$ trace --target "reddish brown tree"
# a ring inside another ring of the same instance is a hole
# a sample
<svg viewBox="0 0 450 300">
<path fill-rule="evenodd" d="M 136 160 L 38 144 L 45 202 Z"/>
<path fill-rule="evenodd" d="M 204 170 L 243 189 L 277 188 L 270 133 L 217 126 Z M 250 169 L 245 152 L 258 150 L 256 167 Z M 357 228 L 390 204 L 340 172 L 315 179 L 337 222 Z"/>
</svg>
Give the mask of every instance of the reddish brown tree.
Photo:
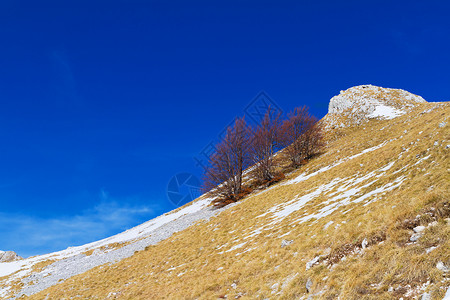
<svg viewBox="0 0 450 300">
<path fill-rule="evenodd" d="M 260 124 L 257 125 L 252 131 L 251 155 L 255 168 L 256 179 L 260 182 L 267 182 L 272 180 L 275 175 L 274 167 L 275 167 L 273 154 L 278 150 L 280 145 L 279 140 L 279 132 L 281 123 L 280 120 L 280 113 L 276 113 L 269 107 L 265 115 Z"/>
<path fill-rule="evenodd" d="M 243 171 L 248 167 L 250 162 L 249 157 L 249 148 L 250 144 L 249 133 L 249 129 L 243 117 L 235 121 L 234 126 L 227 128 L 225 136 L 216 146 L 215 152 L 209 158 L 209 163 L 204 173 L 203 180 L 203 186 L 204 190 L 209 191 L 216 198 L 215 205 L 220 206 L 224 205 L 228 202 L 233 202 L 239 200 L 243 187 L 242 178 Z"/>
<path fill-rule="evenodd" d="M 294 167 L 299 166 L 303 160 L 308 159 L 319 152 L 323 145 L 321 128 L 316 118 L 310 114 L 307 107 L 305 106 L 296 108 L 288 114 L 288 118 L 282 124 L 280 132 L 280 141 L 285 148 L 284 152 Z"/>
</svg>

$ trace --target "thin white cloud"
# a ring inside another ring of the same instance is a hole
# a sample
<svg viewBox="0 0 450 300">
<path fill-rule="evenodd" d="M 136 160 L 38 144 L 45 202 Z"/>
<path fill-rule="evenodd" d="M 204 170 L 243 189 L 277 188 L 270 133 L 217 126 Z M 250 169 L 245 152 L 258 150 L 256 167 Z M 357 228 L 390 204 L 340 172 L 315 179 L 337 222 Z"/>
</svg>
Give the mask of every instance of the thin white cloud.
<svg viewBox="0 0 450 300">
<path fill-rule="evenodd" d="M 67 56 L 64 51 L 55 50 L 51 52 L 51 57 L 53 61 L 55 68 L 55 87 L 61 94 L 65 96 L 63 99 L 66 104 L 68 100 L 70 101 L 78 101 L 76 83 L 74 75 Z"/>
<path fill-rule="evenodd" d="M 21 256 L 27 256 L 47 253 L 64 249 L 70 246 L 77 246 L 110 236 L 141 223 L 154 216 L 154 212 L 149 206 L 133 206 L 110 199 L 105 191 L 102 191 L 102 201 L 94 207 L 83 212 L 77 215 L 52 218 L 45 218 L 18 214 L 0 213 L 0 250 L 10 250 L 18 252 Z"/>
</svg>

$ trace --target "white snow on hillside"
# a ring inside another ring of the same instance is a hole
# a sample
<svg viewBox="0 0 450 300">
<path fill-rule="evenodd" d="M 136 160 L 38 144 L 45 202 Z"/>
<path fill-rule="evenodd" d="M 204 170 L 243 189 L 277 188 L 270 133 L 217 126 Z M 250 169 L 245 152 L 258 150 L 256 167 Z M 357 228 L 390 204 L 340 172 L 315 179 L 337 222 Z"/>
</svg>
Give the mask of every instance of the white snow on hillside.
<svg viewBox="0 0 450 300">
<path fill-rule="evenodd" d="M 376 197 L 400 186 L 406 177 L 401 176 L 383 186 L 374 189 L 368 192 L 364 192 L 371 189 L 369 188 L 376 183 L 380 177 L 384 176 L 387 170 L 394 164 L 391 163 L 377 170 L 370 172 L 364 176 L 344 178 L 344 179 L 337 178 L 326 184 L 324 184 L 309 192 L 290 201 L 276 205 L 263 215 L 271 214 L 274 221 L 271 225 L 279 222 L 291 214 L 304 208 L 307 203 L 322 195 L 329 199 L 319 205 L 326 205 L 315 211 L 315 213 L 307 214 L 293 221 L 293 223 L 302 223 L 312 219 L 318 220 L 329 215 L 341 207 L 354 203 L 366 202 L 362 205 L 366 206 L 376 199 Z"/>
<path fill-rule="evenodd" d="M 303 173 L 298 176 L 295 178 L 290 180 L 283 184 L 284 185 L 295 184 L 309 179 L 310 178 L 319 174 L 327 171 L 345 162 L 351 160 L 364 154 L 370 152 L 374 151 L 382 147 L 391 141 L 387 141 L 382 143 L 378 145 L 364 150 L 357 154 L 351 156 L 344 159 L 342 159 L 331 165 L 322 168 L 310 174 L 306 175 Z"/>
<path fill-rule="evenodd" d="M 195 213 L 209 205 L 212 199 L 201 199 L 175 212 L 170 212 L 123 232 L 111 237 L 91 243 L 76 247 L 70 247 L 65 250 L 43 255 L 33 257 L 19 261 L 8 263 L 0 263 L 0 277 L 6 276 L 21 269 L 27 269 L 37 262 L 45 260 L 49 258 L 57 260 L 80 254 L 84 252 L 114 243 L 123 243 L 128 242 L 145 237 L 152 233 L 155 229 L 184 215 Z"/>
<path fill-rule="evenodd" d="M 44 255 L 37 256 L 17 261 L 5 263 L 0 263 L 0 278 L 6 276 L 10 275 L 7 280 L 0 280 L 0 297 L 5 297 L 8 293 L 9 289 L 8 285 L 13 281 L 19 279 L 27 281 L 27 277 L 32 271 L 33 266 L 40 262 L 51 260 L 56 260 L 55 267 L 51 264 L 45 272 L 33 275 L 34 279 L 30 280 L 31 285 L 25 286 L 25 290 L 24 294 L 29 295 L 48 287 L 57 283 L 59 279 L 64 279 L 86 271 L 92 268 L 105 263 L 117 261 L 130 256 L 136 251 L 142 250 L 148 245 L 153 244 L 171 236 L 173 233 L 184 229 L 192 225 L 196 221 L 210 217 L 220 210 L 213 211 L 208 207 L 211 202 L 211 198 L 200 198 L 200 199 L 177 210 L 172 211 L 144 223 L 119 234 L 99 241 L 76 247 L 69 247 L 68 249 Z M 110 248 L 108 245 L 116 243 L 125 245 L 120 248 Z M 95 250 L 92 255 L 86 256 L 84 253 L 90 250 Z M 38 283 L 32 283 L 35 279 Z"/>
<path fill-rule="evenodd" d="M 258 228 L 249 228 L 249 233 L 241 239 L 234 239 L 235 246 L 227 244 L 218 247 L 217 249 L 226 248 L 218 253 L 222 254 L 242 247 L 247 246 L 244 252 L 250 251 L 255 248 L 250 247 L 251 240 L 262 234 L 268 230 L 272 230 L 283 220 L 290 217 L 291 225 L 302 223 L 312 220 L 315 222 L 331 214 L 339 209 L 352 204 L 362 203 L 360 205 L 366 206 L 376 201 L 391 191 L 401 186 L 407 177 L 402 175 L 398 175 L 389 182 L 381 186 L 377 186 L 378 180 L 384 178 L 389 170 L 395 165 L 395 160 L 381 167 L 366 174 L 357 174 L 353 176 L 344 178 L 336 178 L 313 189 L 300 194 L 293 199 L 273 206 L 263 213 L 255 217 L 258 218 L 266 217 L 265 221 L 261 221 Z M 314 172 L 307 175 L 303 173 L 281 185 L 295 184 L 310 179 L 339 165 L 365 154 L 381 148 L 393 140 L 390 140 L 373 147 L 368 148 L 358 153 L 339 161 L 333 165 L 324 167 Z M 326 200 L 316 205 L 316 207 L 305 207 L 318 197 L 322 197 Z M 292 217 L 291 214 L 303 210 L 305 211 L 297 217 Z M 413 166 L 405 166 L 406 169 Z M 342 213 L 348 213 L 348 209 Z M 392 175 L 398 174 L 394 171 Z M 226 250 L 227 245 L 230 249 Z"/>
<path fill-rule="evenodd" d="M 405 112 L 395 108 L 388 106 L 380 104 L 375 107 L 375 109 L 372 113 L 367 116 L 370 118 L 376 118 L 380 117 L 386 119 L 391 119 L 399 116 L 405 113 Z"/>
</svg>

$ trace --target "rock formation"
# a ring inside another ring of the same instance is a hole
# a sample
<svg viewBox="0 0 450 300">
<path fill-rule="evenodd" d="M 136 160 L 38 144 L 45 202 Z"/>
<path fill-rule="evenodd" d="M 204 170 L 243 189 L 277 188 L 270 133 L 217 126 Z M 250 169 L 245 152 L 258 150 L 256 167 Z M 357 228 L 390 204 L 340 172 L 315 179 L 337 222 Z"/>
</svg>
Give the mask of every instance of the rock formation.
<svg viewBox="0 0 450 300">
<path fill-rule="evenodd" d="M 0 262 L 9 262 L 18 260 L 22 259 L 21 257 L 17 255 L 18 254 L 12 251 L 0 251 Z"/>
</svg>

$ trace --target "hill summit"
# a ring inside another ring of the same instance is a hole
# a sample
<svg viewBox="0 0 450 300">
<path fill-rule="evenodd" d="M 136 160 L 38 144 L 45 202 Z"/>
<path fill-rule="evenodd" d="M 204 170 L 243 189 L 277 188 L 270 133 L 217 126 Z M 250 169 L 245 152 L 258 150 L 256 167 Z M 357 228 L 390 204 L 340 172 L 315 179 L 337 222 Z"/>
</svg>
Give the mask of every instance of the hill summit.
<svg viewBox="0 0 450 300">
<path fill-rule="evenodd" d="M 340 94 L 331 98 L 329 105 L 328 113 L 325 117 L 324 120 L 328 128 L 339 128 L 362 124 L 373 118 L 384 119 L 390 119 L 404 114 L 419 103 L 427 102 L 421 97 L 400 89 L 394 89 L 386 88 L 370 85 L 359 85 L 340 92 Z"/>
</svg>

